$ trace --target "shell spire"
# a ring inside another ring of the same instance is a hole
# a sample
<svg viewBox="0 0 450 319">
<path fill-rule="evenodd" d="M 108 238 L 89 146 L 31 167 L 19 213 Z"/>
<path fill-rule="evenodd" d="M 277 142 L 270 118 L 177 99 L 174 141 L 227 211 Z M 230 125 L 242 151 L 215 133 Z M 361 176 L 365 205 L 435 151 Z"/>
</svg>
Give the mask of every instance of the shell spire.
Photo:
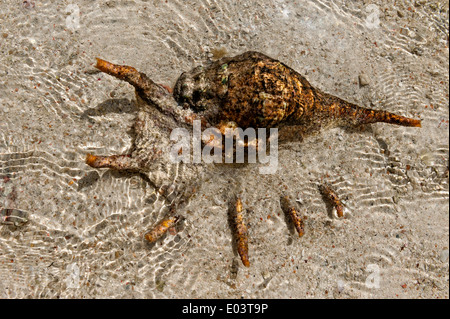
<svg viewBox="0 0 450 319">
<path fill-rule="evenodd" d="M 339 110 L 339 117 L 346 120 L 349 124 L 358 125 L 368 124 L 380 122 L 410 127 L 421 127 L 421 120 L 414 119 L 406 117 L 385 111 L 359 107 L 350 103 L 346 102 L 340 105 Z"/>
<path fill-rule="evenodd" d="M 305 135 L 315 133 L 324 128 L 335 127 L 355 127 L 363 125 L 381 122 L 403 126 L 412 127 L 421 127 L 421 120 L 406 117 L 385 111 L 366 108 L 361 107 L 355 104 L 346 101 L 340 98 L 323 92 L 317 89 L 310 88 L 308 103 L 303 104 L 305 105 L 298 116 L 295 112 L 287 121 L 286 125 L 299 125 Z"/>
</svg>

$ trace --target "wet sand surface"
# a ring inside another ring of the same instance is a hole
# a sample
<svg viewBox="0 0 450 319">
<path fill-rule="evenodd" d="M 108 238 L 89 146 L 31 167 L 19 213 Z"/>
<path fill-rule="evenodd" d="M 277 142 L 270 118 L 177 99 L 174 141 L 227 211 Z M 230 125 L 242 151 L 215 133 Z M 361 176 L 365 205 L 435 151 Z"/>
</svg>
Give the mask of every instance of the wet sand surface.
<svg viewBox="0 0 450 319">
<path fill-rule="evenodd" d="M 448 1 L 378 1 L 373 3 L 348 1 L 180 1 L 4 1 L 0 8 L 0 189 L 0 298 L 449 298 L 449 281 L 449 98 Z M 303 141 L 280 145 L 277 174 L 260 175 L 258 165 L 205 167 L 205 178 L 187 205 L 179 212 L 185 219 L 153 246 L 146 243 L 142 236 L 167 212 L 167 203 L 141 176 L 93 169 L 84 163 L 87 152 L 106 155 L 126 153 L 132 145 L 131 127 L 137 111 L 133 87 L 94 69 L 95 57 L 133 66 L 149 75 L 155 82 L 173 86 L 180 73 L 225 55 L 236 55 L 249 50 L 259 51 L 287 64 L 307 78 L 313 86 L 360 105 L 421 119 L 422 129 L 376 124 L 358 130 L 330 129 Z M 230 194 L 241 195 L 249 234 L 249 269 L 243 266 L 236 251 L 228 214 Z M 305 235 L 299 239 L 280 208 L 280 195 L 291 195 L 305 220 Z M 345 205 L 345 218 L 338 218 L 319 192 L 318 185 L 323 182 L 330 184 Z"/>
</svg>

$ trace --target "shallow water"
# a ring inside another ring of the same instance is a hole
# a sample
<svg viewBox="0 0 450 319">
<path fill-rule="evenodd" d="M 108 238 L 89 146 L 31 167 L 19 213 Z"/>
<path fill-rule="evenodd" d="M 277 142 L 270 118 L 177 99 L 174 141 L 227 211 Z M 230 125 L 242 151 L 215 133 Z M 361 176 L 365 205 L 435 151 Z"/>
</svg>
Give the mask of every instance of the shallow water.
<svg viewBox="0 0 450 319">
<path fill-rule="evenodd" d="M 79 1 L 27 1 L 3 1 L 0 7 L 0 216 L 7 222 L 0 226 L 0 297 L 9 298 L 433 298 L 448 298 L 449 197 L 448 2 L 420 1 L 379 1 L 374 5 L 345 1 L 160 1 Z M 282 61 L 305 76 L 316 87 L 361 105 L 422 119 L 422 129 L 375 124 L 362 130 L 331 129 L 302 142 L 280 146 L 278 173 L 273 175 L 259 175 L 257 166 L 207 168 L 209 174 L 181 214 L 186 218 L 173 232 L 152 247 L 144 242 L 141 236 L 166 213 L 167 203 L 138 176 L 90 168 L 84 163 L 85 153 L 106 154 L 126 153 L 132 142 L 130 131 L 136 111 L 132 86 L 94 70 L 95 57 L 136 67 L 157 82 L 172 86 L 180 73 L 223 54 L 234 55 L 250 50 L 257 50 Z M 227 199 L 230 192 L 242 195 L 249 227 L 250 268 L 243 268 L 232 244 L 232 232 L 228 222 Z M 307 216 L 305 236 L 299 239 L 287 224 L 278 202 L 282 193 L 298 199 L 300 213 Z M 338 219 L 326 205 L 316 186 L 323 180 L 331 184 L 346 205 L 346 219 Z"/>
</svg>

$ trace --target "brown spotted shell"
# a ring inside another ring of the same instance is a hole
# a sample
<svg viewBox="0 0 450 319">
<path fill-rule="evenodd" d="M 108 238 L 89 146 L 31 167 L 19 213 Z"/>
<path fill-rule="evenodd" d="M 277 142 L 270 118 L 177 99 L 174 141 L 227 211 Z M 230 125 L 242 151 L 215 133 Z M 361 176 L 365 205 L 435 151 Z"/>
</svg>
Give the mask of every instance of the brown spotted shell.
<svg viewBox="0 0 450 319">
<path fill-rule="evenodd" d="M 299 119 L 302 115 L 305 105 L 311 104 L 313 97 L 313 90 L 307 80 L 286 65 L 261 53 L 251 51 L 234 57 L 225 57 L 205 67 L 200 66 L 182 74 L 176 83 L 174 90 L 174 96 L 178 103 L 187 109 L 187 107 L 204 116 L 211 125 L 215 125 L 223 121 L 234 121 L 240 128 L 255 127 L 272 127 L 291 118 Z"/>
<path fill-rule="evenodd" d="M 288 126 L 293 129 L 284 131 L 298 139 L 307 135 L 315 133 L 326 127 L 337 126 L 354 126 L 379 122 L 383 122 L 400 125 L 420 127 L 420 120 L 411 119 L 384 111 L 363 108 L 315 88 L 301 75 L 286 65 L 261 53 L 250 51 L 234 57 L 225 57 L 205 67 L 199 66 L 188 72 L 183 73 L 177 81 L 174 90 L 174 98 L 183 108 L 192 110 L 212 126 L 220 126 L 232 122 L 234 126 L 244 129 L 249 127 L 258 128 L 276 127 L 280 128 Z"/>
</svg>

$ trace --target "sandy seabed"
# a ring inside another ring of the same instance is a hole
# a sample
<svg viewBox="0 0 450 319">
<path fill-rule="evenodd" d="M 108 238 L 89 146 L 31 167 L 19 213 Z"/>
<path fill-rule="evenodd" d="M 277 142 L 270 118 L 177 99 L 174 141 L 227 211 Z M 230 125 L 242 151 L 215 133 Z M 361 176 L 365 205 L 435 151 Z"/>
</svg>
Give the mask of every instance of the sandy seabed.
<svg viewBox="0 0 450 319">
<path fill-rule="evenodd" d="M 11 210 L 29 221 L 24 225 L 0 225 L 0 298 L 449 298 L 449 95 L 448 1 L 350 1 L 346 0 L 326 1 L 206 1 L 3 1 L 0 9 L 0 204 L 2 215 Z M 375 124 L 360 130 L 330 129 L 303 141 L 280 146 L 278 173 L 270 175 L 259 175 L 258 165 L 208 168 L 207 177 L 181 213 L 185 218 L 178 228 L 152 247 L 145 243 L 141 236 L 166 213 L 167 203 L 139 176 L 89 168 L 84 162 L 86 154 L 125 154 L 132 144 L 131 127 L 137 110 L 132 86 L 94 70 L 95 57 L 136 67 L 158 82 L 172 87 L 180 73 L 224 55 L 235 55 L 250 50 L 260 51 L 291 66 L 309 80 L 313 86 L 362 106 L 385 110 L 422 120 L 422 129 Z M 228 195 L 233 193 L 242 196 L 249 230 L 250 268 L 243 267 L 236 252 L 228 219 Z M 281 193 L 296 198 L 300 213 L 306 217 L 306 234 L 299 239 L 282 214 L 279 201 Z M 345 203 L 346 217 L 339 220 L 321 197 L 317 184 L 327 181 Z"/>
</svg>

